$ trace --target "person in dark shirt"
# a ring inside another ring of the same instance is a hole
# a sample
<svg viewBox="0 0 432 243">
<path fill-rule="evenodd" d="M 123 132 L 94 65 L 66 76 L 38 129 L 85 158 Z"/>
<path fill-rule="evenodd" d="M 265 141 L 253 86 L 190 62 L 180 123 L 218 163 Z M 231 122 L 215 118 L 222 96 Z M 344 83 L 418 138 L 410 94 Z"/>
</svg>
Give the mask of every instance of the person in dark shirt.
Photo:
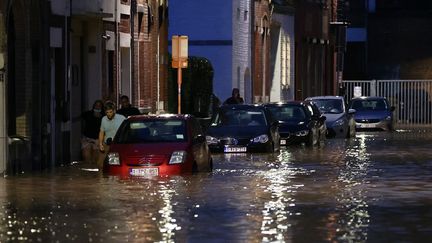
<svg viewBox="0 0 432 243">
<path fill-rule="evenodd" d="M 102 117 L 104 116 L 103 106 L 103 102 L 100 100 L 96 100 L 93 105 L 92 110 L 86 111 L 82 114 L 82 126 L 81 149 L 84 162 L 91 163 L 96 163 L 98 156 L 99 152 L 98 141 L 99 132 L 101 124 Z"/>
<path fill-rule="evenodd" d="M 135 107 L 134 107 L 130 104 L 128 96 L 124 95 L 120 98 L 121 109 L 117 110 L 116 114 L 120 114 L 126 117 L 134 115 L 139 115 L 141 114 L 139 110 Z"/>
<path fill-rule="evenodd" d="M 240 98 L 240 93 L 238 88 L 233 88 L 232 92 L 232 96 L 226 100 L 225 101 L 223 104 L 225 105 L 228 104 L 243 104 L 244 102 L 243 98 L 241 96 Z"/>
</svg>

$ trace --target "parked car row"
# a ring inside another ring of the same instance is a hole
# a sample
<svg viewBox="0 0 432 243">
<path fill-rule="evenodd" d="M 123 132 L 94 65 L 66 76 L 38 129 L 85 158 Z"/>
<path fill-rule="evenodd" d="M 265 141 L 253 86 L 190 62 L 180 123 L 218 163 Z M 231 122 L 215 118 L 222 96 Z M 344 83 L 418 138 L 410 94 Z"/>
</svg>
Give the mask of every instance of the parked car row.
<svg viewBox="0 0 432 243">
<path fill-rule="evenodd" d="M 209 126 L 204 133 L 199 121 L 193 115 L 176 115 L 172 114 L 131 116 L 123 122 L 110 144 L 110 150 L 104 165 L 104 171 L 109 174 L 129 176 L 156 176 L 168 174 L 178 174 L 186 172 L 211 171 L 213 166 L 211 152 L 227 153 L 264 152 L 271 152 L 278 151 L 281 146 L 304 143 L 308 146 L 320 145 L 327 137 L 354 137 L 358 129 L 371 129 L 393 130 L 393 119 L 392 112 L 395 108 L 390 106 L 386 99 L 382 97 L 366 97 L 354 98 L 347 106 L 342 97 L 334 96 L 309 97 L 304 101 L 293 101 L 281 103 L 228 105 L 221 106 L 213 116 Z"/>
</svg>

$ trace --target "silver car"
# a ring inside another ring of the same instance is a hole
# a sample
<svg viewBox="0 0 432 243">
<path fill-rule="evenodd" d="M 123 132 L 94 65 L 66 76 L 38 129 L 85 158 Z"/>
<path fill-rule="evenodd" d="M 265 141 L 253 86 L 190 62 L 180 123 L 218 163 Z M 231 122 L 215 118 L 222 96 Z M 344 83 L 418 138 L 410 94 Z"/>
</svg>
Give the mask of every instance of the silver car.
<svg viewBox="0 0 432 243">
<path fill-rule="evenodd" d="M 353 109 L 349 109 L 345 103 L 343 97 L 339 96 L 318 96 L 305 99 L 312 102 L 320 109 L 320 110 L 326 118 L 327 133 L 327 137 L 355 137 L 356 131 L 356 124 L 354 119 L 354 115 L 356 111 Z"/>
</svg>

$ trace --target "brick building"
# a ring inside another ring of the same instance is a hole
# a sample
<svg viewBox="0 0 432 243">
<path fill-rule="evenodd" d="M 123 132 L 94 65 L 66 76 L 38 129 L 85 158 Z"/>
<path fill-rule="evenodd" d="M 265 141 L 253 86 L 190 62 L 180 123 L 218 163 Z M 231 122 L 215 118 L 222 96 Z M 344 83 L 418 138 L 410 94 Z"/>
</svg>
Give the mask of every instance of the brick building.
<svg viewBox="0 0 432 243">
<path fill-rule="evenodd" d="M 335 94 L 336 87 L 335 80 L 335 39 L 331 28 L 332 10 L 335 6 L 333 1 L 298 1 L 296 5 L 295 25 L 296 55 L 295 98 L 301 100 L 309 96 L 324 95 L 328 95 Z"/>
<path fill-rule="evenodd" d="M 270 75 L 270 43 L 271 45 L 270 36 L 271 17 L 270 8 L 270 1 L 263 0 L 265 1 L 255 1 L 254 5 L 253 26 L 253 40 L 252 44 L 253 56 L 252 68 L 253 72 L 252 84 L 253 99 L 254 103 L 264 102 L 268 102 L 270 99 L 271 80 Z"/>
<path fill-rule="evenodd" d="M 189 0 L 172 2 L 170 14 L 171 23 L 170 28 L 171 35 L 180 33 L 189 36 L 189 54 L 204 57 L 210 60 L 214 69 L 214 80 L 213 85 L 214 93 L 223 100 L 230 96 L 232 88 L 239 88 L 241 95 L 247 103 L 261 102 L 269 98 L 271 86 L 270 55 L 270 25 L 271 17 L 269 0 L 244 0 L 222 1 L 205 0 L 201 1 Z"/>
<path fill-rule="evenodd" d="M 0 54 L 5 53 L 7 81 L 7 108 L 2 110 L 7 116 L 7 136 L 13 140 L 9 148 L 9 169 L 11 173 L 34 169 L 46 168 L 80 159 L 81 112 L 90 109 L 96 99 L 109 99 L 117 102 L 120 95 L 129 95 L 133 104 L 145 111 L 155 112 L 166 108 L 167 46 L 167 10 L 168 2 L 164 0 L 125 0 L 79 1 L 59 0 L 55 1 L 39 0 L 1 1 L 1 14 L 7 37 L 6 51 L 0 50 Z"/>
</svg>

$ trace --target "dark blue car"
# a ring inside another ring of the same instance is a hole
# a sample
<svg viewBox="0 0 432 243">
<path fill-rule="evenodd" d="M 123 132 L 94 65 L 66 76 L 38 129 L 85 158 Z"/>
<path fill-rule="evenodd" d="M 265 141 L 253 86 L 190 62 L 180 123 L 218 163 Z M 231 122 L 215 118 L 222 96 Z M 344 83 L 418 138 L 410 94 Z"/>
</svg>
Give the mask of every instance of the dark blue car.
<svg viewBox="0 0 432 243">
<path fill-rule="evenodd" d="M 271 114 L 265 107 L 258 105 L 223 105 L 213 117 L 210 125 L 207 130 L 207 144 L 212 152 L 236 153 L 253 152 L 272 152 L 279 149 L 279 140 L 280 136 L 278 130 L 278 122 L 272 118 Z"/>
<path fill-rule="evenodd" d="M 279 121 L 280 144 L 283 145 L 297 144 L 304 143 L 309 146 L 316 145 L 320 142 L 325 139 L 327 130 L 325 122 L 326 118 L 322 115 L 317 107 L 312 103 L 305 101 L 301 102 L 293 101 L 292 102 L 280 103 L 273 103 L 265 105 L 271 112 L 274 117 Z"/>
<path fill-rule="evenodd" d="M 354 117 L 356 124 L 356 129 L 382 130 L 391 131 L 394 127 L 393 112 L 396 108 L 390 105 L 386 98 L 382 97 L 358 97 L 352 99 L 349 107 L 356 110 Z"/>
</svg>

